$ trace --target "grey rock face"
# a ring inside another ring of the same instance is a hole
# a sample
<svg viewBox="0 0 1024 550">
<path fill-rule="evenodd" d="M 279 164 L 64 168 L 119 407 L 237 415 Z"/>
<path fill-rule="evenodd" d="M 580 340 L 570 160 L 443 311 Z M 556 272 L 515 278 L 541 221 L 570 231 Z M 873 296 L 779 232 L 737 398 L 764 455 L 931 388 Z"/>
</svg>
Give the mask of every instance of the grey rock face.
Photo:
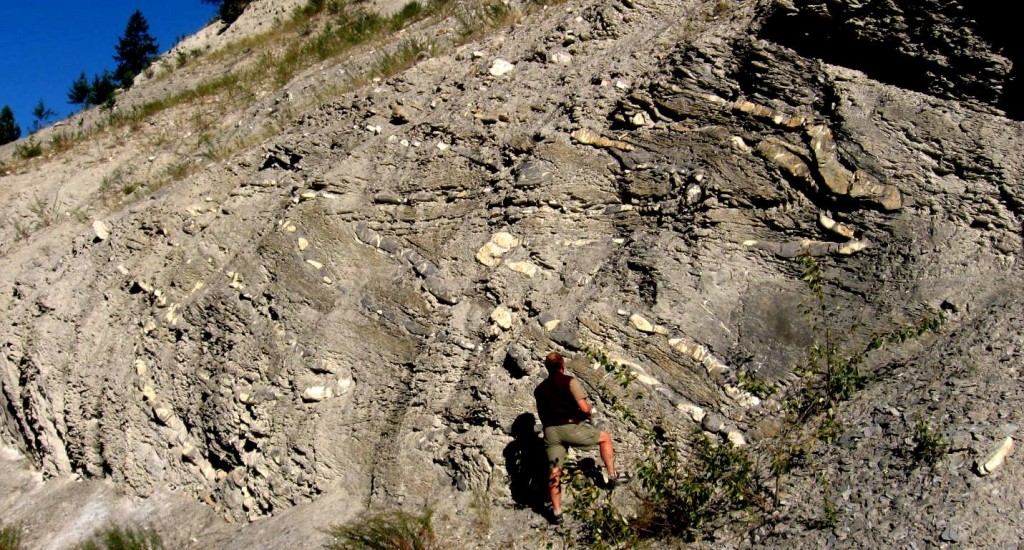
<svg viewBox="0 0 1024 550">
<path fill-rule="evenodd" d="M 957 2 L 904 8 L 885 2 L 729 2 L 725 14 L 699 2 L 587 2 L 533 11 L 503 34 L 423 61 L 403 73 L 344 93 L 286 123 L 263 144 L 215 164 L 107 217 L 109 239 L 69 221 L 2 249 L 0 274 L 0 437 L 48 476 L 108 477 L 131 495 L 156 495 L 173 486 L 240 527 L 202 528 L 199 547 L 246 548 L 307 534 L 295 547 L 320 547 L 319 529 L 367 509 L 436 502 L 456 535 L 473 534 L 472 502 L 489 504 L 494 546 L 542 547 L 545 532 L 521 529 L 538 518 L 516 461 L 538 444 L 529 419 L 545 353 L 558 349 L 597 406 L 627 470 L 644 459 L 642 438 L 599 395 L 615 383 L 587 352 L 599 351 L 634 380 L 619 402 L 677 434 L 701 428 L 719 444 L 745 445 L 763 459 L 786 418 L 782 400 L 799 390 L 808 349 L 828 322 L 831 342 L 848 355 L 941 309 L 949 327 L 865 354 L 863 366 L 876 380 L 835 413 L 845 425 L 839 444 L 815 446 L 782 490 L 787 522 L 754 534 L 757 547 L 929 545 L 937 540 L 998 548 L 1021 538 L 1021 518 L 991 511 L 1021 508 L 1020 459 L 1008 453 L 988 477 L 971 473 L 1021 422 L 1021 225 L 1024 214 L 1024 128 L 1001 113 L 1015 71 L 979 26 L 949 37 L 962 15 L 984 9 Z M 950 451 L 933 470 L 914 464 L 906 448 L 919 418 L 950 436 Z M 823 321 L 803 313 L 812 299 L 798 264 L 808 254 L 822 266 Z M 875 54 L 844 64 L 819 28 L 850 44 L 877 44 Z M 924 77 L 887 78 L 882 53 L 896 50 Z M 762 400 L 743 389 L 739 372 L 755 372 L 779 392 Z M 423 39 L 455 36 L 450 17 L 407 31 Z M 836 505 L 838 528 L 815 531 L 824 497 Z M 359 51 L 354 62 L 370 66 L 378 54 Z"/>
<path fill-rule="evenodd" d="M 823 2 L 816 0 L 796 0 L 785 4 L 780 2 L 761 30 L 761 36 L 786 45 L 806 55 L 864 71 L 873 78 L 899 86 L 944 97 L 976 100 L 1000 107 L 1020 117 L 1020 64 L 1024 52 L 1004 11 L 967 2 L 921 2 L 902 4 L 880 1 L 855 1 Z"/>
</svg>

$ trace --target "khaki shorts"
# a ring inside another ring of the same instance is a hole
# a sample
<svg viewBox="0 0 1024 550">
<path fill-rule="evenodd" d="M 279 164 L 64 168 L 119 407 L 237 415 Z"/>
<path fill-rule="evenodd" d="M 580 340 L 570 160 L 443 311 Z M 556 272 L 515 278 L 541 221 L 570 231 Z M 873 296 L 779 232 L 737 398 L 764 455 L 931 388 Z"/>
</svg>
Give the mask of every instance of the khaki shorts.
<svg viewBox="0 0 1024 550">
<path fill-rule="evenodd" d="M 572 447 L 587 451 L 596 450 L 601 431 L 591 424 L 566 424 L 557 426 L 548 427 L 544 429 L 544 436 L 549 468 L 561 468 L 565 463 L 568 447 Z"/>
</svg>

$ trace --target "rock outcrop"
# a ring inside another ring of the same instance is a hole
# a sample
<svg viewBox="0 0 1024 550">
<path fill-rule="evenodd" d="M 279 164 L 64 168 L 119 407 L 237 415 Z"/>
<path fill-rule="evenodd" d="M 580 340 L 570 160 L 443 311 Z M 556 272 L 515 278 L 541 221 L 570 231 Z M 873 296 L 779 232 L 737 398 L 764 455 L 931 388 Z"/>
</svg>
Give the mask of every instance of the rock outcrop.
<svg viewBox="0 0 1024 550">
<path fill-rule="evenodd" d="M 814 449 L 815 469 L 797 470 L 782 492 L 787 511 L 748 534 L 755 546 L 847 544 L 922 546 L 955 540 L 995 548 L 1019 540 L 1024 524 L 995 510 L 1019 509 L 1024 491 L 1010 482 L 1024 467 L 1001 442 L 1020 438 L 1021 263 L 1024 204 L 1024 130 L 1008 100 L 1017 78 L 1013 47 L 995 26 L 996 10 L 954 1 L 912 8 L 885 2 L 652 1 L 587 0 L 550 6 L 512 1 L 522 19 L 466 45 L 444 44 L 403 72 L 320 97 L 339 73 L 372 66 L 379 54 L 364 47 L 295 76 L 286 91 L 326 102 L 294 105 L 291 119 L 269 119 L 287 102 L 278 89 L 244 112 L 229 111 L 231 138 L 265 137 L 102 216 L 59 216 L 17 240 L 14 228 L 0 227 L 0 441 L 28 457 L 47 478 L 104 478 L 133 496 L 159 499 L 174 487 L 236 526 L 203 527 L 181 547 L 320 547 L 324 526 L 354 517 L 363 509 L 435 503 L 456 546 L 542 546 L 548 534 L 519 492 L 510 459 L 533 431 L 513 429 L 534 407 L 532 390 L 543 377 L 540 361 L 549 350 L 560 350 L 598 407 L 626 468 L 642 459 L 642 438 L 598 396 L 611 383 L 586 353 L 599 351 L 637 381 L 623 401 L 640 416 L 687 435 L 696 429 L 755 453 L 777 432 L 786 394 L 799 388 L 807 349 L 819 336 L 804 312 L 810 296 L 797 259 L 811 254 L 820 264 L 831 333 L 848 353 L 941 309 L 951 318 L 945 330 L 870 353 L 864 364 L 876 380 L 836 413 L 847 427 L 834 446 Z M 5 219 L 25 220 L 17 205 L 79 181 L 54 157 L 19 166 L 0 180 Z M 957 442 L 935 472 L 916 467 L 901 450 L 920 419 Z M 402 40 L 457 37 L 459 20 L 444 13 L 402 30 Z M 98 177 L 73 189 L 74 204 L 98 210 L 105 196 Z M 761 399 L 744 388 L 739 374 L 753 372 L 780 393 Z M 483 501 L 490 507 L 490 540 L 482 542 L 469 515 Z M 22 503 L 0 514 L 12 522 L 33 513 L 30 490 L 17 491 Z M 814 528 L 822 497 L 840 512 L 837 526 Z M 84 174 L 99 170 L 79 148 L 69 150 Z M 116 149 L 127 161 L 149 155 L 143 144 Z M 724 541 L 746 528 L 722 526 Z M 839 55 L 855 44 L 862 56 Z"/>
</svg>

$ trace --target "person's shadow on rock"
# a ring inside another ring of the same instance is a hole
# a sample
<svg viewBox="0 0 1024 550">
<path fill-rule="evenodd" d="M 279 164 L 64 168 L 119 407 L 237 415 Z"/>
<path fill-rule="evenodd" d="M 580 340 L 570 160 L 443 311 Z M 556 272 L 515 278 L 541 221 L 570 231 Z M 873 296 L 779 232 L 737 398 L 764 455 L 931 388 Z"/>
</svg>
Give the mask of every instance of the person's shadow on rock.
<svg viewBox="0 0 1024 550">
<path fill-rule="evenodd" d="M 547 481 L 549 472 L 544 440 L 536 431 L 536 417 L 531 413 L 523 413 L 514 420 L 510 432 L 514 440 L 506 446 L 503 453 L 510 482 L 511 497 L 518 506 L 525 508 L 530 508 L 538 513 L 545 514 L 548 497 Z"/>
</svg>

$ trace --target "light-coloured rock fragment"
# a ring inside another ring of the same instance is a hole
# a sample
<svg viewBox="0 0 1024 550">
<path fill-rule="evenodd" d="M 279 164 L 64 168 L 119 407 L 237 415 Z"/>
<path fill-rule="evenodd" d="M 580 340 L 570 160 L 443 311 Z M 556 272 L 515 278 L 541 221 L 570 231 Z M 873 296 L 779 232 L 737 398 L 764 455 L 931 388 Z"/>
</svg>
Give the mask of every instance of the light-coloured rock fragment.
<svg viewBox="0 0 1024 550">
<path fill-rule="evenodd" d="M 489 267 L 495 267 L 501 264 L 501 257 L 507 250 L 497 245 L 491 241 L 487 241 L 478 251 L 475 258 L 482 264 Z"/>
<path fill-rule="evenodd" d="M 628 143 L 622 141 L 609 139 L 599 135 L 587 129 L 580 129 L 571 133 L 570 137 L 577 142 L 582 144 L 605 148 L 612 148 L 627 151 L 632 151 L 635 147 Z"/>
<path fill-rule="evenodd" d="M 561 321 L 560 319 L 552 319 L 542 324 L 543 328 L 549 332 L 553 331 L 557 328 Z"/>
<path fill-rule="evenodd" d="M 336 385 L 337 388 L 336 393 L 338 395 L 342 395 L 350 391 L 354 384 L 354 380 L 350 377 L 345 377 L 340 379 L 339 379 Z"/>
<path fill-rule="evenodd" d="M 204 478 L 208 481 L 212 481 L 216 480 L 217 476 L 217 472 L 208 461 L 204 460 L 200 462 L 199 467 L 200 472 Z"/>
<path fill-rule="evenodd" d="M 137 376 L 145 376 L 148 372 L 148 368 L 146 362 L 141 358 L 135 360 L 134 365 L 136 369 Z"/>
<path fill-rule="evenodd" d="M 505 263 L 510 269 L 531 278 L 535 276 L 539 269 L 535 264 L 527 261 L 510 261 Z"/>
<path fill-rule="evenodd" d="M 187 443 L 181 447 L 181 456 L 185 459 L 189 461 L 194 463 L 198 461 L 200 457 L 198 450 L 196 449 L 194 445 L 190 443 Z"/>
<path fill-rule="evenodd" d="M 95 220 L 92 225 L 95 234 L 96 240 L 103 241 L 109 238 L 110 234 L 109 227 L 101 220 Z"/>
<path fill-rule="evenodd" d="M 156 324 L 153 319 L 148 319 L 142 328 L 142 332 L 145 336 L 149 334 L 157 328 Z"/>
<path fill-rule="evenodd" d="M 727 435 L 727 439 L 734 447 L 738 447 L 745 446 L 747 443 L 742 433 L 738 431 L 730 431 Z"/>
<path fill-rule="evenodd" d="M 502 329 L 507 330 L 511 328 L 513 319 L 511 311 L 503 305 L 498 305 L 492 312 L 490 316 L 491 320 L 495 322 Z"/>
<path fill-rule="evenodd" d="M 297 241 L 298 247 L 300 251 L 302 251 L 306 250 L 309 246 L 309 241 L 303 237 L 299 237 Z"/>
<path fill-rule="evenodd" d="M 162 424 L 167 425 L 172 417 L 174 412 L 167 406 L 162 404 L 154 404 L 153 411 L 155 416 Z"/>
<path fill-rule="evenodd" d="M 130 271 L 122 264 L 118 264 L 117 269 L 121 274 L 126 276 L 130 274 Z"/>
<path fill-rule="evenodd" d="M 703 365 L 709 374 L 716 374 L 722 372 L 728 371 L 729 367 L 713 356 L 705 346 L 687 341 L 681 338 L 669 339 L 669 344 L 673 349 L 689 356 Z"/>
<path fill-rule="evenodd" d="M 851 255 L 864 250 L 869 247 L 870 243 L 865 240 L 853 240 L 841 245 L 838 249 L 838 253 L 842 255 Z"/>
<path fill-rule="evenodd" d="M 841 223 L 837 222 L 831 218 L 829 212 L 823 211 L 819 213 L 819 223 L 826 229 L 840 236 L 850 239 L 854 238 L 854 233 L 853 229 Z"/>
<path fill-rule="evenodd" d="M 229 287 L 236 290 L 240 290 L 244 289 L 244 284 L 242 283 L 240 275 L 236 272 L 231 274 L 231 282 L 229 283 Z"/>
<path fill-rule="evenodd" d="M 695 183 L 690 183 L 685 190 L 685 200 L 687 205 L 694 205 L 701 201 L 703 197 L 703 190 L 699 184 Z"/>
<path fill-rule="evenodd" d="M 318 270 L 320 270 L 324 267 L 322 263 L 315 260 L 313 260 L 309 259 L 305 262 L 310 265 L 314 268 Z"/>
<path fill-rule="evenodd" d="M 564 65 L 568 65 L 572 63 L 573 57 L 570 53 L 562 51 L 551 53 L 547 58 L 548 63 Z"/>
<path fill-rule="evenodd" d="M 647 113 L 643 112 L 639 112 L 630 117 L 630 121 L 633 126 L 638 127 L 648 126 L 652 124 L 650 117 Z"/>
<path fill-rule="evenodd" d="M 493 235 L 491 239 L 493 243 L 507 251 L 520 245 L 522 240 L 507 232 L 498 232 Z"/>
<path fill-rule="evenodd" d="M 1012 436 L 1007 436 L 1003 441 L 999 448 L 983 463 L 979 462 L 977 465 L 977 470 L 980 475 L 985 476 L 991 473 L 1000 467 L 1003 463 L 1006 457 L 1013 448 L 1014 442 Z"/>
<path fill-rule="evenodd" d="M 699 423 L 702 422 L 707 412 L 700 406 L 690 403 L 680 403 L 675 407 L 685 414 L 686 414 L 694 421 Z"/>
<path fill-rule="evenodd" d="M 655 378 L 649 375 L 643 373 L 639 371 L 633 371 L 633 376 L 635 380 L 645 385 L 650 386 L 656 386 L 661 384 L 661 382 Z"/>
<path fill-rule="evenodd" d="M 731 136 L 730 141 L 736 149 L 746 154 L 749 154 L 753 152 L 753 150 L 750 146 L 746 144 L 742 137 L 738 136 Z"/>
<path fill-rule="evenodd" d="M 152 403 L 156 401 L 157 396 L 153 387 L 151 383 L 147 383 L 143 386 L 142 393 L 145 400 Z"/>
<path fill-rule="evenodd" d="M 177 303 L 172 303 L 169 308 L 165 316 L 165 320 L 171 324 L 176 325 L 179 317 L 177 313 L 181 305 Z"/>
<path fill-rule="evenodd" d="M 492 76 L 499 77 L 511 72 L 516 68 L 513 64 L 501 58 L 497 58 L 493 62 L 488 71 Z"/>
<path fill-rule="evenodd" d="M 519 245 L 521 241 L 517 238 L 509 233 L 505 232 L 498 232 L 486 243 L 479 249 L 476 255 L 476 259 L 481 263 L 489 267 L 495 267 L 501 264 L 501 257 L 513 248 Z"/>
<path fill-rule="evenodd" d="M 311 386 L 304 391 L 302 395 L 303 400 L 309 402 L 318 402 L 328 398 L 333 397 L 333 389 L 326 386 L 319 385 L 317 386 Z"/>
<path fill-rule="evenodd" d="M 652 334 L 655 332 L 655 328 L 653 324 L 645 318 L 638 314 L 632 314 L 629 319 L 630 323 L 638 330 L 645 333 Z"/>
<path fill-rule="evenodd" d="M 724 390 L 726 394 L 744 408 L 748 408 L 760 405 L 761 399 L 738 387 L 730 385 L 725 385 Z"/>
</svg>

